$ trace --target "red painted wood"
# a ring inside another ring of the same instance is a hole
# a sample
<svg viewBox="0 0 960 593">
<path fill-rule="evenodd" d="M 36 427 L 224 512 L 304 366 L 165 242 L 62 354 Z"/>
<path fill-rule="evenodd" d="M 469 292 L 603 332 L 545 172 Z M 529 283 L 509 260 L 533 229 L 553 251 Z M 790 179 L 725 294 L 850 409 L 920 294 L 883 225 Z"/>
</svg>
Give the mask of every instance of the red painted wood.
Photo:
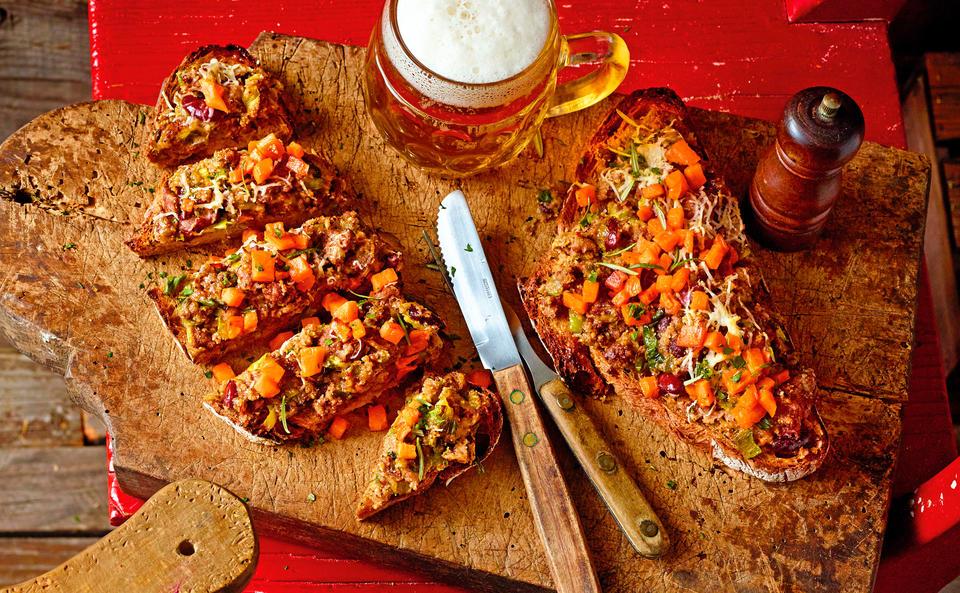
<svg viewBox="0 0 960 593">
<path fill-rule="evenodd" d="M 562 30 L 571 33 L 604 28 L 622 34 L 631 49 L 632 65 L 622 89 L 626 91 L 648 86 L 671 86 L 692 105 L 767 119 L 777 119 L 787 98 L 801 88 L 824 84 L 838 87 L 852 96 L 862 107 L 867 121 L 867 139 L 898 146 L 905 143 L 893 65 L 890 59 L 885 22 L 813 24 L 787 24 L 782 0 L 712 0 L 708 3 L 689 0 L 623 2 L 619 0 L 564 0 L 559 7 Z M 365 46 L 382 0 L 295 0 L 241 4 L 224 0 L 192 1 L 174 0 L 158 3 L 148 0 L 90 0 L 93 90 L 94 98 L 119 98 L 153 105 L 161 82 L 185 54 L 202 44 L 232 42 L 248 45 L 262 29 Z"/>
<path fill-rule="evenodd" d="M 880 19 L 889 22 L 895 17 L 907 0 L 785 0 L 785 4 L 788 20 L 793 23 L 800 22 L 844 22 Z"/>
<path fill-rule="evenodd" d="M 803 87 L 826 84 L 843 89 L 861 105 L 867 122 L 867 139 L 901 147 L 905 145 L 898 95 L 884 22 L 809 24 L 788 24 L 784 0 L 713 0 L 706 2 L 687 0 L 623 2 L 619 0 L 562 0 L 559 9 L 562 31 L 569 33 L 600 29 L 621 33 L 632 51 L 631 69 L 621 90 L 663 85 L 675 88 L 691 105 L 773 120 L 778 119 L 787 97 Z M 161 82 L 184 55 L 203 44 L 228 42 L 248 45 L 261 30 L 269 30 L 364 46 L 382 0 L 291 0 L 269 3 L 238 3 L 227 0 L 209 0 L 205 2 L 134 0 L 90 0 L 91 52 L 94 97 L 124 99 L 153 105 Z M 895 488 L 908 493 L 957 455 L 943 427 L 947 417 L 944 382 L 925 271 L 921 287 L 911 399 L 904 412 L 904 432 Z M 419 581 L 417 575 L 332 556 L 277 540 L 261 539 L 262 554 L 259 569 L 248 590 L 267 593 L 351 591 L 457 593 L 463 590 Z M 120 492 L 110 473 L 110 517 L 134 511 L 137 503 Z M 901 583 L 911 564 L 883 561 L 880 582 Z M 926 568 L 931 583 L 944 579 L 950 563 L 938 563 Z M 864 0 L 863 4 L 890 6 L 903 0 Z M 936 591 L 912 586 L 887 590 Z M 960 529 L 956 528 L 936 541 L 941 541 Z"/>
</svg>

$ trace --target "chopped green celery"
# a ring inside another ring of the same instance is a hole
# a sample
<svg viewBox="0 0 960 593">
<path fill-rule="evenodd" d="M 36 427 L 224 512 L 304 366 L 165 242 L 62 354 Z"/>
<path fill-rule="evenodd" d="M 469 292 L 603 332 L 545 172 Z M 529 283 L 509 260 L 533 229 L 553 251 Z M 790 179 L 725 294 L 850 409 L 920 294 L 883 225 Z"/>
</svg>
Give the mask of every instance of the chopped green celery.
<svg viewBox="0 0 960 593">
<path fill-rule="evenodd" d="M 746 429 L 738 432 L 733 438 L 735 444 L 746 459 L 750 459 L 758 455 L 762 452 L 761 448 L 755 443 L 752 429 Z"/>
<path fill-rule="evenodd" d="M 582 333 L 582 327 L 584 319 L 583 315 L 571 309 L 569 312 L 569 328 L 571 333 L 578 334 Z"/>
</svg>

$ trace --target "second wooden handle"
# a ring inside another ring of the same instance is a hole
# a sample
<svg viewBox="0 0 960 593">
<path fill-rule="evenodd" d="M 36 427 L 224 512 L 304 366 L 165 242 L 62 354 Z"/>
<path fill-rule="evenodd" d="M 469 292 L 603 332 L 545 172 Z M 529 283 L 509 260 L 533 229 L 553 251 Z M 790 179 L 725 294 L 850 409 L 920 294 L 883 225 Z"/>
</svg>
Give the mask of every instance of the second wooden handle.
<svg viewBox="0 0 960 593">
<path fill-rule="evenodd" d="M 641 555 L 652 558 L 663 556 L 669 545 L 669 540 L 663 525 L 637 485 L 624 468 L 585 411 L 578 408 L 572 393 L 559 378 L 540 386 L 540 395 L 568 444 L 580 461 L 581 465 L 633 547 Z"/>
<path fill-rule="evenodd" d="M 591 562 L 580 520 L 560 470 L 556 457 L 547 437 L 544 426 L 535 402 L 535 396 L 521 364 L 493 372 L 509 422 L 516 455 L 537 526 L 546 551 L 556 589 L 560 593 L 600 593 L 601 589 Z"/>
</svg>

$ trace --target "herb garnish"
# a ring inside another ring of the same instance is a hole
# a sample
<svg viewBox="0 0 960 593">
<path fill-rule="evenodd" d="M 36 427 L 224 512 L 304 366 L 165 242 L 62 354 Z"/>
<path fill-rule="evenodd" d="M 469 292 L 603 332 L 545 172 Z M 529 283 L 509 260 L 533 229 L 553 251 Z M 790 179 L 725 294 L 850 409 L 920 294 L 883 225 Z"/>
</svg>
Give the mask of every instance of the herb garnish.
<svg viewBox="0 0 960 593">
<path fill-rule="evenodd" d="M 177 288 L 181 282 L 186 276 L 186 274 L 183 274 L 171 277 L 166 277 L 164 288 L 164 292 L 166 296 L 173 296 L 176 292 Z M 165 274 L 160 276 L 165 278 Z"/>
<path fill-rule="evenodd" d="M 648 366 L 652 369 L 656 368 L 664 362 L 664 356 L 659 352 L 658 345 L 658 341 L 655 332 L 651 326 L 652 324 L 644 325 L 643 331 L 644 343 L 646 350 L 645 355 Z"/>
<path fill-rule="evenodd" d="M 671 273 L 677 269 L 681 266 L 689 262 L 694 261 L 696 262 L 703 261 L 699 258 L 693 257 L 689 257 L 684 259 L 675 261 L 668 269 L 668 273 Z"/>
<path fill-rule="evenodd" d="M 613 257 L 620 254 L 630 250 L 636 246 L 636 242 L 635 242 L 621 249 L 612 252 L 604 253 L 602 257 L 606 258 L 607 257 Z"/>
<path fill-rule="evenodd" d="M 418 480 L 423 480 L 425 467 L 424 466 L 424 458 L 421 444 L 421 440 L 419 436 L 416 439 L 416 447 L 419 464 L 418 475 Z"/>
<path fill-rule="evenodd" d="M 63 249 L 64 251 L 72 249 L 76 247 L 76 243 L 72 242 L 71 243 L 65 244 L 63 245 Z"/>
<path fill-rule="evenodd" d="M 287 424 L 286 403 L 286 394 L 284 394 L 281 401 L 280 412 L 281 422 L 284 429 L 287 434 L 290 434 Z"/>
<path fill-rule="evenodd" d="M 464 250 L 466 252 L 473 252 L 473 248 L 472 247 L 468 242 Z"/>
<path fill-rule="evenodd" d="M 551 203 L 553 198 L 552 199 L 552 194 L 550 190 L 539 190 L 537 197 L 538 202 L 545 203 Z"/>
</svg>

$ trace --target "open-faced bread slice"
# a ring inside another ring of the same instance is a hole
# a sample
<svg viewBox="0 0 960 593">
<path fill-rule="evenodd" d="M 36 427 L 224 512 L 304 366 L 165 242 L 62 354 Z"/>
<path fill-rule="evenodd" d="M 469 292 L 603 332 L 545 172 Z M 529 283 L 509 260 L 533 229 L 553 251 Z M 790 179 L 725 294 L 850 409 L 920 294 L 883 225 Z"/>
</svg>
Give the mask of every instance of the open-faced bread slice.
<svg viewBox="0 0 960 593">
<path fill-rule="evenodd" d="M 414 370 L 435 364 L 446 348 L 440 334 L 442 323 L 438 316 L 422 305 L 399 298 L 397 287 L 390 285 L 359 305 L 331 292 L 326 305 L 333 310 L 333 319 L 328 323 L 313 322 L 256 361 L 239 375 L 221 383 L 217 392 L 207 397 L 204 403 L 212 411 L 249 437 L 277 442 L 304 442 L 321 437 L 335 418 L 372 402 L 404 381 Z"/>
<path fill-rule="evenodd" d="M 197 364 L 207 364 L 230 352 L 267 341 L 278 333 L 320 310 L 324 296 L 335 291 L 368 291 L 372 285 L 371 276 L 392 267 L 393 279 L 402 262 L 400 254 L 360 221 L 354 211 L 335 217 L 317 217 L 288 232 L 280 224 L 272 226 L 262 235 L 251 234 L 239 249 L 224 257 L 212 257 L 197 270 L 175 276 L 167 276 L 162 287 L 154 287 L 148 292 L 164 322 L 188 357 Z"/>
<path fill-rule="evenodd" d="M 348 203 L 344 182 L 334 167 L 321 155 L 306 152 L 297 144 L 284 145 L 277 137 L 271 134 L 246 148 L 221 150 L 211 157 L 192 164 L 180 166 L 164 180 L 135 235 L 125 243 L 141 257 L 194 247 L 238 236 L 247 228 L 261 229 L 268 223 L 281 222 L 289 229 L 312 217 L 340 213 Z"/>
<path fill-rule="evenodd" d="M 681 100 L 669 89 L 649 89 L 631 94 L 611 113 L 589 145 L 564 204 L 556 238 L 532 277 L 520 283 L 524 305 L 560 372 L 575 388 L 601 396 L 614 392 L 687 441 L 711 451 L 723 463 L 765 480 L 786 482 L 815 472 L 827 455 L 829 437 L 815 407 L 818 397 L 814 372 L 801 366 L 783 327 L 771 307 L 759 270 L 752 264 L 737 201 L 711 167 L 686 122 L 686 110 Z"/>
<path fill-rule="evenodd" d="M 420 388 L 410 394 L 385 437 L 375 473 L 364 492 L 358 506 L 357 517 L 362 520 L 391 505 L 421 493 L 438 481 L 447 483 L 487 457 L 498 442 L 503 422 L 500 398 L 488 390 L 469 385 L 461 372 L 452 372 L 446 375 L 425 377 Z"/>
<path fill-rule="evenodd" d="M 223 46 L 207 45 L 189 54 L 163 83 L 151 123 L 150 137 L 144 153 L 150 160 L 162 165 L 173 166 L 197 157 L 206 157 L 221 149 L 243 145 L 272 133 L 285 142 L 289 139 L 293 129 L 288 109 L 284 102 L 282 85 L 272 74 L 264 70 L 244 48 L 233 45 Z"/>
</svg>

